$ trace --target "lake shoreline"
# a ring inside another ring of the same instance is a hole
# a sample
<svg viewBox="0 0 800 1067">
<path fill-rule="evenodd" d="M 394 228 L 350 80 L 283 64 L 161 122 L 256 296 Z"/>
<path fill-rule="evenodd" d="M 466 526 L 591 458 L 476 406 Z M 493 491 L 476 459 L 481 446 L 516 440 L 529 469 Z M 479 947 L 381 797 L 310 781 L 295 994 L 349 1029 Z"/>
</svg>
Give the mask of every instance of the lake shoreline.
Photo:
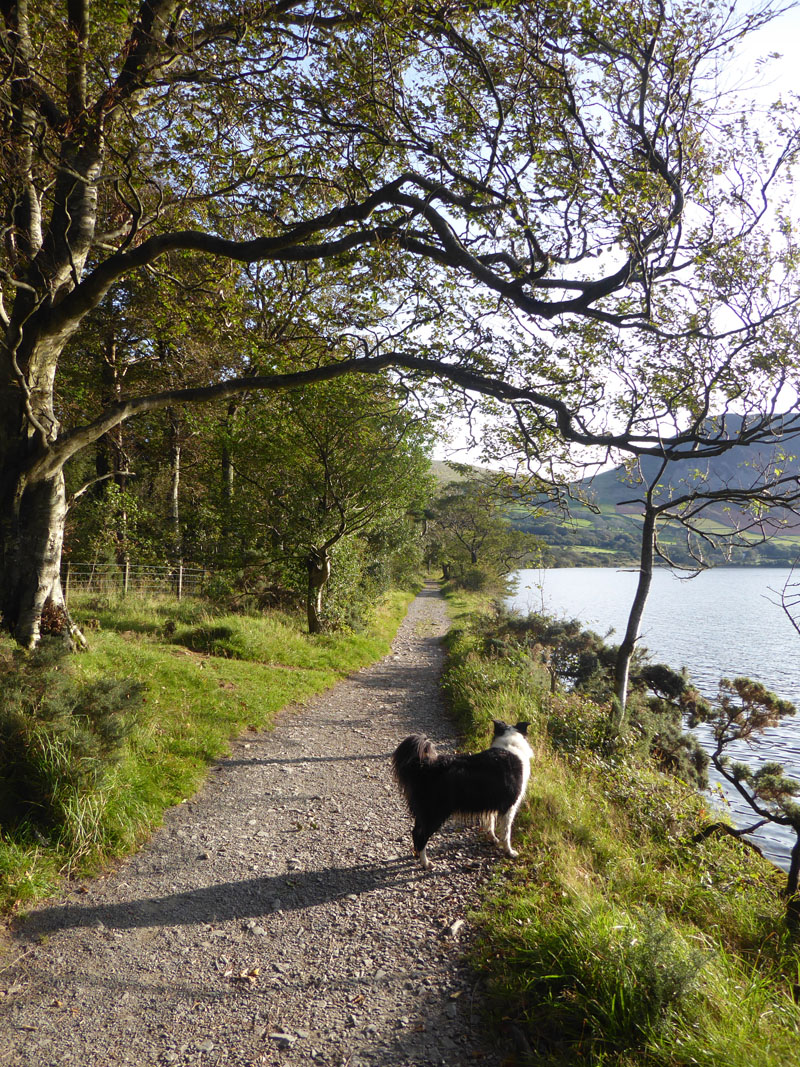
<svg viewBox="0 0 800 1067">
<path fill-rule="evenodd" d="M 707 698 L 715 698 L 720 678 L 745 675 L 752 677 L 800 707 L 800 638 L 780 608 L 767 598 L 780 590 L 792 574 L 791 567 L 729 567 L 711 569 L 693 577 L 675 577 L 670 568 L 657 568 L 643 620 L 641 641 L 655 662 L 664 662 L 675 669 L 686 668 L 693 682 Z M 529 569 L 517 572 L 517 591 L 505 600 L 507 607 L 578 619 L 582 625 L 614 641 L 623 632 L 635 589 L 637 571 L 616 566 Z M 782 762 L 788 775 L 800 781 L 800 721 L 790 720 L 765 732 L 761 741 L 733 752 L 755 767 L 771 760 Z M 794 835 L 780 827 L 766 826 L 752 837 L 772 862 L 787 870 Z M 736 794 L 726 796 L 731 818 L 740 826 L 756 819 Z M 702 728 L 696 733 L 703 744 Z"/>
</svg>

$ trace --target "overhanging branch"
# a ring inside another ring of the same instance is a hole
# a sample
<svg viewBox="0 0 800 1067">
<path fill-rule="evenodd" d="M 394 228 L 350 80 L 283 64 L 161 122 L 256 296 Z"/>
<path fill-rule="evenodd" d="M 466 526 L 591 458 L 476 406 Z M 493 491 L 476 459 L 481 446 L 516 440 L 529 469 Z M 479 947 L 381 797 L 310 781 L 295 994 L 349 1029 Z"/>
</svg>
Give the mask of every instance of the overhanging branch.
<svg viewBox="0 0 800 1067">
<path fill-rule="evenodd" d="M 136 398 L 113 405 L 95 420 L 64 435 L 33 459 L 28 474 L 33 479 L 51 476 L 78 452 L 127 419 L 174 404 L 198 404 L 222 400 L 245 392 L 288 390 L 340 377 L 350 373 L 375 374 L 390 368 L 412 371 L 444 379 L 468 391 L 491 397 L 511 405 L 526 405 L 546 410 L 552 418 L 553 428 L 564 441 L 585 446 L 615 449 L 637 456 L 652 455 L 668 461 L 690 458 L 695 461 L 723 454 L 743 442 L 741 438 L 727 439 L 716 438 L 699 444 L 696 435 L 665 439 L 657 431 L 650 435 L 595 433 L 582 428 L 579 417 L 565 402 L 544 392 L 479 373 L 455 364 L 399 352 L 388 352 L 347 359 L 287 374 L 235 378 L 212 385 L 170 390 Z M 773 420 L 765 419 L 762 429 L 767 433 Z M 800 432 L 800 424 L 791 423 L 793 433 Z M 787 429 L 776 418 L 776 428 Z M 754 434 L 749 433 L 747 439 L 752 442 Z"/>
</svg>

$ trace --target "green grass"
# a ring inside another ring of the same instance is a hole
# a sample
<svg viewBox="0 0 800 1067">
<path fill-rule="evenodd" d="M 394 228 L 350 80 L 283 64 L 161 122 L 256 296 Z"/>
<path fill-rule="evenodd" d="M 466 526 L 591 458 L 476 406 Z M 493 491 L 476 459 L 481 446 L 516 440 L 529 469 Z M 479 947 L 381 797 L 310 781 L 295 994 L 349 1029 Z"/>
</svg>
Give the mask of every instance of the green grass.
<svg viewBox="0 0 800 1067">
<path fill-rule="evenodd" d="M 134 678 L 147 684 L 144 711 L 138 714 L 118 763 L 113 766 L 96 792 L 73 799 L 76 832 L 71 839 L 49 840 L 27 826 L 0 834 L 0 913 L 52 892 L 64 874 L 94 870 L 107 859 L 133 849 L 158 826 L 166 809 L 191 796 L 202 782 L 210 763 L 226 752 L 230 739 L 246 731 L 270 728 L 278 711 L 289 704 L 303 702 L 386 653 L 407 608 L 411 593 L 394 592 L 383 601 L 366 631 L 309 637 L 298 620 L 286 615 L 218 615 L 200 602 L 128 599 L 114 603 L 88 599 L 72 601 L 75 618 L 85 625 L 91 648 L 71 661 L 79 682 L 108 678 Z M 11 641 L 0 640 L 0 654 L 11 655 Z"/>
<path fill-rule="evenodd" d="M 800 1009 L 792 996 L 800 975 L 800 954 L 787 929 L 781 892 L 786 876 L 740 843 L 725 837 L 694 843 L 694 834 L 711 819 L 704 799 L 686 784 L 657 772 L 631 745 L 608 758 L 596 743 L 609 710 L 575 694 L 549 693 L 549 679 L 529 651 L 492 651 L 490 622 L 470 626 L 468 601 L 462 597 L 456 608 L 444 688 L 474 748 L 485 745 L 491 718 L 529 719 L 535 756 L 526 806 L 515 824 L 514 837 L 521 858 L 499 867 L 476 921 L 480 933 L 473 963 L 486 975 L 493 1023 L 500 1031 L 513 1027 L 520 1045 L 530 1050 L 523 1062 L 564 1067 L 577 1063 L 631 1067 L 674 1067 L 695 1064 L 721 1067 L 794 1067 L 800 1046 Z M 569 739 L 568 747 L 558 747 L 553 738 Z"/>
</svg>

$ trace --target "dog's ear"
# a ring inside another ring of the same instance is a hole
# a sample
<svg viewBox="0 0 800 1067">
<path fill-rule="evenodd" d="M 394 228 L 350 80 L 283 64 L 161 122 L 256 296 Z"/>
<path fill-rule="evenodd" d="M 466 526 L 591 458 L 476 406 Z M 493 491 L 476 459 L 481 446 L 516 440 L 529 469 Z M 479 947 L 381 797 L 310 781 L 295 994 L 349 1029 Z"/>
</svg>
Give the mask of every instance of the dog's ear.
<svg viewBox="0 0 800 1067">
<path fill-rule="evenodd" d="M 516 724 L 515 729 L 522 734 L 526 736 L 529 724 L 530 723 L 521 721 Z"/>
<path fill-rule="evenodd" d="M 492 720 L 494 727 L 494 736 L 496 737 L 504 733 L 508 728 L 508 724 L 507 724 L 501 720 L 494 719 Z"/>
</svg>

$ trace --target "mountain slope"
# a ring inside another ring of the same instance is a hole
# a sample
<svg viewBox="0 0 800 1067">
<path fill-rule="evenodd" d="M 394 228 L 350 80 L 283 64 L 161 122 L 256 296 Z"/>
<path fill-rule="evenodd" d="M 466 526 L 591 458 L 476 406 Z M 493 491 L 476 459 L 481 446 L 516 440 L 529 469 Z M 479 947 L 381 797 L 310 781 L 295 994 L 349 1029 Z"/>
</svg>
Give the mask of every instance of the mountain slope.
<svg viewBox="0 0 800 1067">
<path fill-rule="evenodd" d="M 518 508 L 513 511 L 513 524 L 540 536 L 550 548 L 555 562 L 567 565 L 631 565 L 639 559 L 642 501 L 647 485 L 656 480 L 660 465 L 658 458 L 646 456 L 631 470 L 621 466 L 574 484 L 575 493 L 588 497 L 593 509 L 575 503 L 570 519 L 564 519 L 550 506 L 538 515 L 530 509 Z M 777 433 L 773 440 L 758 445 L 737 446 L 719 456 L 698 462 L 692 459 L 671 463 L 654 495 L 660 503 L 698 489 L 717 491 L 750 487 L 758 482 L 764 471 L 778 471 L 800 480 L 800 442 L 784 442 Z M 771 514 L 776 531 L 765 544 L 755 531 L 748 538 L 750 545 L 732 549 L 730 557 L 705 541 L 694 546 L 709 564 L 733 563 L 740 565 L 791 565 L 800 553 L 800 515 L 778 508 Z M 704 512 L 701 526 L 711 536 L 747 523 L 747 515 L 723 501 L 709 506 Z M 677 563 L 689 565 L 693 562 L 685 531 L 677 521 L 661 528 L 659 540 Z M 731 437 L 740 430 L 742 419 L 729 416 L 725 427 Z"/>
</svg>

